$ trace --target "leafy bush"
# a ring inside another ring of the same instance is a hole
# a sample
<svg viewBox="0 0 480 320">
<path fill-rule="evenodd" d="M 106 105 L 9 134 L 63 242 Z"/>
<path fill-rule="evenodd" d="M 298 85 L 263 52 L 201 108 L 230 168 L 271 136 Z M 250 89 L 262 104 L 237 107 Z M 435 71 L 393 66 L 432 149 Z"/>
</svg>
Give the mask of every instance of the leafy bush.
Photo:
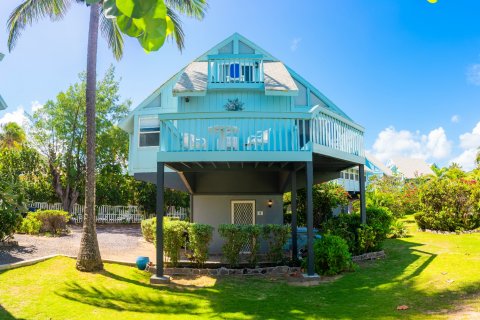
<svg viewBox="0 0 480 320">
<path fill-rule="evenodd" d="M 39 234 L 40 232 L 41 227 L 41 223 L 37 218 L 35 213 L 34 212 L 30 212 L 22 221 L 20 226 L 17 231 L 20 233 L 31 234 Z"/>
<path fill-rule="evenodd" d="M 256 265 L 258 261 L 258 255 L 260 247 L 260 242 L 262 231 L 262 227 L 259 225 L 246 225 L 245 228 L 245 234 L 246 232 L 245 238 L 247 246 L 250 248 L 250 253 L 248 259 L 249 264 L 252 266 L 256 266 Z"/>
<path fill-rule="evenodd" d="M 389 209 L 380 207 L 371 206 L 367 206 L 367 225 L 361 224 L 361 218 L 359 213 L 346 214 L 342 214 L 327 221 L 323 226 L 324 232 L 341 237 L 345 240 L 348 246 L 349 250 L 352 254 L 361 254 L 374 251 L 379 250 L 384 239 L 386 239 L 393 221 L 393 216 Z"/>
<path fill-rule="evenodd" d="M 154 217 L 155 218 L 146 219 L 141 221 L 141 228 L 144 239 L 149 242 L 153 242 L 155 241 L 156 233 L 156 218 Z"/>
<path fill-rule="evenodd" d="M 339 206 L 347 206 L 349 197 L 347 191 L 339 184 L 332 182 L 331 182 L 314 185 L 312 190 L 313 200 L 313 205 L 314 227 L 318 228 L 323 223 L 331 217 L 333 210 Z M 297 194 L 297 221 L 298 225 L 306 225 L 306 193 L 305 189 L 300 189 Z M 291 211 L 287 211 L 291 203 L 291 193 L 286 193 L 283 198 L 284 205 L 285 223 L 291 223 Z"/>
<path fill-rule="evenodd" d="M 247 241 L 247 236 L 246 229 L 244 225 L 227 224 L 222 224 L 218 226 L 218 231 L 221 237 L 225 238 L 225 241 L 222 247 L 222 251 L 225 258 L 230 266 L 237 266 L 240 261 L 240 253 L 246 245 Z"/>
<path fill-rule="evenodd" d="M 269 260 L 276 263 L 282 262 L 284 260 L 283 247 L 287 241 L 290 233 L 290 225 L 285 225 L 267 224 L 262 226 L 262 231 L 263 237 L 267 240 L 269 248 L 268 255 Z"/>
<path fill-rule="evenodd" d="M 196 262 L 200 264 L 204 264 L 207 260 L 208 256 L 208 249 L 211 239 L 212 239 L 213 227 L 205 224 L 189 223 L 188 226 L 189 248 L 193 251 L 193 256 Z"/>
<path fill-rule="evenodd" d="M 453 232 L 455 231 L 472 230 L 480 227 L 480 183 L 463 179 L 439 178 L 441 179 L 433 179 L 425 183 L 420 189 L 420 211 L 414 216 L 419 228 Z"/>
<path fill-rule="evenodd" d="M 173 266 L 177 266 L 178 262 L 180 258 L 180 253 L 182 246 L 185 246 L 188 227 L 188 222 L 177 220 L 172 220 L 166 217 L 165 216 L 163 227 L 163 236 L 164 248 L 165 254 L 170 258 L 170 262 Z M 156 244 L 156 240 L 154 243 Z"/>
<path fill-rule="evenodd" d="M 407 237 L 408 233 L 408 229 L 405 224 L 404 222 L 396 220 L 391 226 L 390 231 L 390 237 L 393 238 L 403 238 Z"/>
<path fill-rule="evenodd" d="M 348 246 L 345 240 L 338 236 L 326 234 L 320 239 L 316 240 L 314 244 L 314 260 L 315 270 L 318 274 L 327 275 L 335 275 L 347 270 L 351 270 L 353 265 L 351 259 L 351 255 L 348 249 Z"/>
<path fill-rule="evenodd" d="M 6 183 L 0 180 L 0 241 L 4 241 L 12 237 L 13 234 L 20 224 L 22 220 L 22 215 L 26 210 L 23 204 L 23 198 L 21 193 L 15 191 L 13 186 Z"/>
<path fill-rule="evenodd" d="M 18 232 L 30 234 L 49 233 L 53 235 L 58 235 L 68 231 L 67 224 L 70 218 L 68 212 L 60 210 L 38 210 L 40 211 L 32 212 L 28 213 L 27 217 L 23 220 Z"/>
</svg>

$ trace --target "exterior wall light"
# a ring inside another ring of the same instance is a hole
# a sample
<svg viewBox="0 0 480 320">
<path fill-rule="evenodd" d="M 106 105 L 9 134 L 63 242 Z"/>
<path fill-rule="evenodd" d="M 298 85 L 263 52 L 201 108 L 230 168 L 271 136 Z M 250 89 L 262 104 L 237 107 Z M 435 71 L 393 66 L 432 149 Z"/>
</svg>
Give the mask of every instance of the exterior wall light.
<svg viewBox="0 0 480 320">
<path fill-rule="evenodd" d="M 271 208 L 273 204 L 273 202 L 270 198 L 268 201 L 268 207 Z"/>
</svg>

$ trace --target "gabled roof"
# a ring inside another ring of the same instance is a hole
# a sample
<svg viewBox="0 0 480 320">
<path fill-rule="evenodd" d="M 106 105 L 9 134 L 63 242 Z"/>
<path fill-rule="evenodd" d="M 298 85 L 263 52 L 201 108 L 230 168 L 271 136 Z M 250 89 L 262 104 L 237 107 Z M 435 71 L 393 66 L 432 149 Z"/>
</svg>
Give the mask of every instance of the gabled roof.
<svg viewBox="0 0 480 320">
<path fill-rule="evenodd" d="M 430 165 L 425 162 L 425 160 L 416 158 L 397 157 L 391 159 L 387 164 L 395 174 L 396 173 L 402 174 L 404 178 L 410 179 L 414 178 L 418 176 L 424 175 L 435 174 L 432 170 Z"/>
</svg>

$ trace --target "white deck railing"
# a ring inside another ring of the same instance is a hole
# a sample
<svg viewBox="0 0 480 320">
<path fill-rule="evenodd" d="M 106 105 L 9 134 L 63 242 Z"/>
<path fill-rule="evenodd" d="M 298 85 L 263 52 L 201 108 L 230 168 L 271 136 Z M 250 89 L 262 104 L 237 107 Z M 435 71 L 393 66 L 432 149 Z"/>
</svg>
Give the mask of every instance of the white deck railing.
<svg viewBox="0 0 480 320">
<path fill-rule="evenodd" d="M 256 151 L 311 152 L 315 150 L 311 147 L 316 145 L 362 157 L 364 156 L 364 144 L 363 139 L 364 129 L 360 126 L 321 106 L 316 106 L 308 112 L 286 112 L 282 113 L 237 111 L 205 113 L 180 113 L 160 114 L 160 151 L 171 152 L 185 152 L 196 151 L 201 152 L 224 151 Z"/>
<path fill-rule="evenodd" d="M 212 84 L 260 84 L 264 82 L 263 60 L 261 55 L 210 55 L 208 62 L 208 81 Z"/>
<path fill-rule="evenodd" d="M 96 207 L 96 221 L 99 223 L 140 223 L 145 218 L 145 214 L 140 206 L 111 206 L 104 205 Z M 51 204 L 44 202 L 36 202 L 29 204 L 29 207 L 39 210 L 63 210 L 62 203 L 55 203 Z M 169 207 L 166 213 L 166 216 L 177 218 L 183 220 L 189 216 L 187 208 L 181 208 Z M 71 213 L 72 216 L 71 221 L 75 223 L 79 223 L 83 222 L 84 206 L 79 204 L 75 204 Z"/>
</svg>

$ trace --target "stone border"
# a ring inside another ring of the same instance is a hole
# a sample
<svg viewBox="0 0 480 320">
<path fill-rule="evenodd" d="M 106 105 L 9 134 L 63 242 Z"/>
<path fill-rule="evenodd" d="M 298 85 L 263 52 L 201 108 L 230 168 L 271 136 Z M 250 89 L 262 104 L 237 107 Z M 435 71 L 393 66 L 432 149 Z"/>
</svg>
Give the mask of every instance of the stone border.
<svg viewBox="0 0 480 320">
<path fill-rule="evenodd" d="M 437 234 L 456 235 L 480 233 L 480 229 L 469 230 L 463 231 L 457 231 L 459 232 L 453 231 L 455 232 L 437 230 L 425 229 L 419 229 L 420 231 L 425 232 L 436 234 Z"/>
<path fill-rule="evenodd" d="M 216 276 L 239 275 L 287 275 L 296 274 L 301 272 L 301 267 L 277 266 L 276 267 L 252 268 L 248 268 L 232 269 L 223 267 L 217 268 L 191 268 L 187 267 L 181 268 L 164 268 L 164 274 L 172 276 L 175 275 L 179 275 L 183 276 L 187 275 L 203 275 Z M 155 266 L 150 266 L 145 270 L 153 274 L 157 271 Z"/>
<path fill-rule="evenodd" d="M 387 258 L 385 253 L 384 250 L 380 250 L 382 251 L 372 252 L 366 253 L 361 255 L 355 256 L 352 257 L 352 261 L 355 262 L 370 260 L 374 260 Z"/>
</svg>

